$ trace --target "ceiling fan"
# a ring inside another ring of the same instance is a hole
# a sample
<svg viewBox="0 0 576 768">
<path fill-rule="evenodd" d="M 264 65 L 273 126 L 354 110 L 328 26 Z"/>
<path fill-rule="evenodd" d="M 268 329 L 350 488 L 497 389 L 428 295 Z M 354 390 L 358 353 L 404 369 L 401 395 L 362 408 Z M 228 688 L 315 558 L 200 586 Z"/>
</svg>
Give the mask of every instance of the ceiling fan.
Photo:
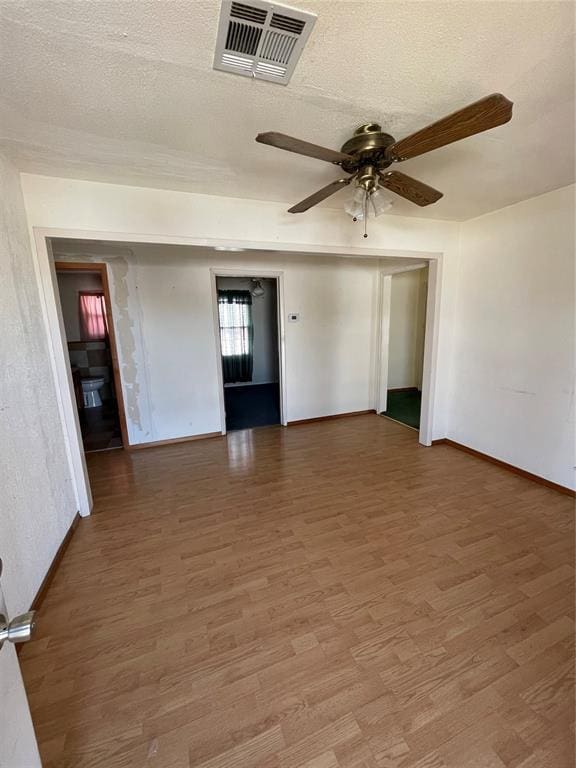
<svg viewBox="0 0 576 768">
<path fill-rule="evenodd" d="M 259 133 L 255 141 L 288 151 L 326 161 L 339 166 L 349 175 L 332 182 L 290 208 L 289 213 L 302 213 L 356 180 L 356 189 L 353 197 L 345 209 L 354 219 L 364 221 L 364 237 L 366 237 L 366 220 L 369 214 L 378 215 L 392 205 L 380 191 L 387 189 L 420 206 L 426 206 L 436 202 L 443 196 L 441 192 L 401 172 L 387 170 L 394 162 L 401 162 L 508 122 L 512 116 L 512 102 L 501 94 L 496 93 L 485 97 L 439 120 L 399 141 L 383 131 L 378 123 L 370 123 L 360 126 L 349 140 L 337 151 L 314 144 L 277 132 Z"/>
</svg>

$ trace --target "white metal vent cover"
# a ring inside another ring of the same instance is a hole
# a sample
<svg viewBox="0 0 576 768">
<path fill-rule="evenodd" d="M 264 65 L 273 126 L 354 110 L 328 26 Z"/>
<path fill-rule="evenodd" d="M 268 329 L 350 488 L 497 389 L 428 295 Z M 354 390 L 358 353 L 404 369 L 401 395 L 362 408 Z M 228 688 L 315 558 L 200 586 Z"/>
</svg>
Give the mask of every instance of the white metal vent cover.
<svg viewBox="0 0 576 768">
<path fill-rule="evenodd" d="M 288 83 L 316 21 L 316 15 L 276 3 L 253 0 L 238 2 L 234 0 L 222 0 L 214 63 L 215 69 L 284 84 Z"/>
</svg>

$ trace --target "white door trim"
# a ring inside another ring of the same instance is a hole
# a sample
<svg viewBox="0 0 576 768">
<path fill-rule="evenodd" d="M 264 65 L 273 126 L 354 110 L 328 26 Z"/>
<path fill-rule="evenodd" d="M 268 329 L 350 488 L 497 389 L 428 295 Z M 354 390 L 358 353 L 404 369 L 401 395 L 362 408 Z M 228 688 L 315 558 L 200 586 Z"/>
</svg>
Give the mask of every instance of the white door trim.
<svg viewBox="0 0 576 768">
<path fill-rule="evenodd" d="M 300 254 L 341 256 L 345 258 L 399 258 L 430 262 L 428 297 L 435 296 L 434 303 L 429 300 L 427 315 L 427 325 L 432 322 L 433 338 L 425 344 L 424 378 L 430 377 L 427 403 L 426 430 L 421 427 L 420 442 L 426 445 L 431 444 L 432 407 L 436 368 L 437 327 L 442 253 L 349 246 L 331 246 L 305 245 L 282 242 L 232 240 L 216 238 L 204 238 L 46 227 L 32 227 L 32 248 L 38 287 L 47 336 L 57 399 L 71 475 L 80 515 L 90 515 L 92 502 L 71 378 L 64 348 L 55 273 L 51 256 L 50 238 L 57 238 L 124 243 L 143 243 L 187 245 L 218 249 L 251 250 Z M 282 366 L 285 371 L 284 316 L 279 323 L 282 339 Z M 279 304 L 284 301 L 283 283 L 279 280 Z M 282 401 L 283 419 L 287 419 L 286 400 Z M 404 264 L 403 270 L 412 266 Z"/>
<path fill-rule="evenodd" d="M 39 232 L 35 232 L 35 267 L 44 319 L 48 332 L 49 355 L 53 373 L 57 402 L 64 431 L 66 452 L 78 511 L 81 516 L 90 515 L 93 505 L 77 408 L 67 348 L 64 343 L 66 338 L 50 241 Z"/>
<path fill-rule="evenodd" d="M 375 391 L 376 395 L 374 407 L 378 414 L 386 411 L 387 405 L 389 346 L 391 295 L 391 286 L 392 276 L 379 271 L 378 280 L 378 327 L 377 331 L 378 347 Z"/>
<path fill-rule="evenodd" d="M 434 409 L 438 368 L 438 350 L 441 286 L 441 275 L 442 265 L 440 260 L 431 260 L 428 265 L 428 281 L 426 315 L 424 353 L 422 376 L 422 396 L 420 426 L 420 443 L 427 446 L 432 446 L 434 422 Z"/>
<path fill-rule="evenodd" d="M 440 308 L 441 271 L 441 259 L 431 259 L 426 262 L 414 265 L 384 268 L 379 275 L 379 300 L 378 304 L 379 320 L 378 348 L 376 372 L 375 401 L 375 408 L 378 413 L 385 411 L 387 403 L 389 350 L 392 275 L 429 267 L 428 281 L 424 353 L 422 379 L 422 396 L 419 441 L 422 445 L 431 446 L 433 438 L 434 397 L 436 389 L 438 338 L 438 324 Z"/>
</svg>

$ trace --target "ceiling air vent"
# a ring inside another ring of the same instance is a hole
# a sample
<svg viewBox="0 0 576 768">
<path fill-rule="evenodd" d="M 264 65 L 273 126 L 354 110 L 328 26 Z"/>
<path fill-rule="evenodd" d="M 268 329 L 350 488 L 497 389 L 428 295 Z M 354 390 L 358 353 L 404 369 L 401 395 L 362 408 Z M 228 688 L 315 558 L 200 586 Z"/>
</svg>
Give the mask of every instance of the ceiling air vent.
<svg viewBox="0 0 576 768">
<path fill-rule="evenodd" d="M 214 64 L 215 69 L 283 84 L 288 83 L 310 34 L 316 19 L 315 15 L 275 3 L 253 0 L 248 3 L 242 3 L 231 0 L 223 0 L 218 31 Z"/>
</svg>

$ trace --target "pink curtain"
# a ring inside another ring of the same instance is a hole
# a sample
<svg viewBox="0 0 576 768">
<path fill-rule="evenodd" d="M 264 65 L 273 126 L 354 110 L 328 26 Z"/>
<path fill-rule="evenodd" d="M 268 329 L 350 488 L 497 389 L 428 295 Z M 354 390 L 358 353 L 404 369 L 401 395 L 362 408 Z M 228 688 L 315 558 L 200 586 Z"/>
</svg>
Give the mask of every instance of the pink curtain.
<svg viewBox="0 0 576 768">
<path fill-rule="evenodd" d="M 106 338 L 108 334 L 106 315 L 106 309 L 104 295 L 101 293 L 80 292 L 79 297 L 79 311 L 81 339 L 85 341 L 93 341 L 102 340 Z"/>
</svg>

